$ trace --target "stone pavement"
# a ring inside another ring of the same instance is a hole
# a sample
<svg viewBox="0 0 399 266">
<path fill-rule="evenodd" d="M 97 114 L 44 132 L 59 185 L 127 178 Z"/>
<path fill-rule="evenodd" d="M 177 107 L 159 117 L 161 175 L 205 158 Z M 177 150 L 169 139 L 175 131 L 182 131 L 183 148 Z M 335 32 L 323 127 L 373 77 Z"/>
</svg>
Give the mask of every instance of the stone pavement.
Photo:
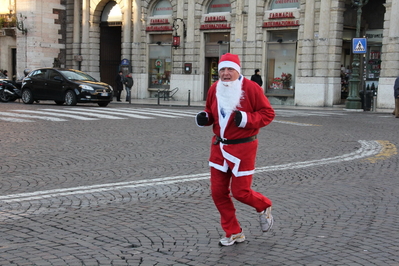
<svg viewBox="0 0 399 266">
<path fill-rule="evenodd" d="M 219 247 L 217 242 L 224 235 L 219 224 L 219 217 L 210 197 L 209 190 L 207 158 L 212 134 L 210 128 L 198 128 L 191 116 L 175 118 L 137 119 L 87 121 L 8 123 L 0 120 L 0 146 L 0 265 L 135 265 L 144 266 L 189 265 L 228 266 L 257 265 L 399 265 L 398 217 L 399 209 L 398 183 L 399 157 L 397 153 L 399 120 L 386 112 L 348 112 L 339 108 L 278 108 L 276 120 L 259 133 L 259 148 L 253 188 L 272 199 L 275 224 L 271 233 L 261 234 L 256 212 L 244 204 L 236 202 L 237 214 L 247 238 L 246 242 L 227 247 Z M 119 107 L 144 110 L 156 109 L 166 114 L 183 113 L 194 114 L 203 108 L 199 103 L 190 107 L 174 103 L 170 106 L 144 103 L 129 104 L 112 102 L 106 110 L 117 116 Z M 39 104 L 1 103 L 0 113 L 14 109 L 34 110 L 51 107 L 65 110 L 65 106 Z M 84 107 L 89 113 L 98 107 Z"/>
</svg>

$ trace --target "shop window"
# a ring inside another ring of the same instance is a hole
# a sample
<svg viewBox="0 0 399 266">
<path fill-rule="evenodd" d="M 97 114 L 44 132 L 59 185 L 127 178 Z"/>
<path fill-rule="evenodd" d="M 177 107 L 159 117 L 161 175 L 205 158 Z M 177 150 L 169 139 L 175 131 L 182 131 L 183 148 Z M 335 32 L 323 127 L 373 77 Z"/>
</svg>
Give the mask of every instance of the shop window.
<svg viewBox="0 0 399 266">
<path fill-rule="evenodd" d="M 231 4 L 229 0 L 213 0 L 210 4 L 208 8 L 208 13 L 225 12 L 231 13 Z"/>
<path fill-rule="evenodd" d="M 172 15 L 173 11 L 173 9 L 169 0 L 160 0 L 155 6 L 152 13 L 152 16 Z"/>
<path fill-rule="evenodd" d="M 269 9 L 275 9 L 292 8 L 299 8 L 299 0 L 273 0 L 271 4 L 271 8 Z"/>
<path fill-rule="evenodd" d="M 267 88 L 267 93 L 272 94 L 293 95 L 295 87 L 295 73 L 296 51 L 296 32 L 282 31 L 280 32 L 272 32 L 270 36 L 270 40 L 268 44 L 267 57 L 267 76 L 266 80 Z"/>
<path fill-rule="evenodd" d="M 170 88 L 170 81 L 172 60 L 171 59 L 171 45 L 160 45 L 156 44 L 154 45 L 149 45 L 149 88 L 153 88 L 168 89 Z"/>
</svg>

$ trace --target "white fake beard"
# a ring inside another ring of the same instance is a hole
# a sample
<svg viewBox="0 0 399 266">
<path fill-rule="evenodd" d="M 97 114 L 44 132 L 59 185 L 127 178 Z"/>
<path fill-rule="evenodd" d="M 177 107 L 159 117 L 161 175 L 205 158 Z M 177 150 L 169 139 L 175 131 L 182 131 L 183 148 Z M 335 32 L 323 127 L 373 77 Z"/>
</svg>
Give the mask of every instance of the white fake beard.
<svg viewBox="0 0 399 266">
<path fill-rule="evenodd" d="M 226 114 L 238 109 L 236 108 L 240 106 L 240 101 L 243 95 L 242 87 L 242 83 L 241 80 L 237 79 L 237 80 L 230 82 L 225 82 L 219 81 L 217 84 L 216 92 L 216 96 L 218 101 L 218 105 L 223 109 Z"/>
</svg>

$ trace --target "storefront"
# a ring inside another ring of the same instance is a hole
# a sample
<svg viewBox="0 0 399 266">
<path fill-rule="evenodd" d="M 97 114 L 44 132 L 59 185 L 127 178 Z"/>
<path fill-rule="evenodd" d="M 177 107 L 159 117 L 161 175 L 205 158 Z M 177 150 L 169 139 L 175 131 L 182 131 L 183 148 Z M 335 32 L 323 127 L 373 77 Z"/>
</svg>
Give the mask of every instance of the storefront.
<svg viewBox="0 0 399 266">
<path fill-rule="evenodd" d="M 208 90 L 211 85 L 218 80 L 218 64 L 220 56 L 226 53 L 230 52 L 230 33 L 231 27 L 230 23 L 231 17 L 231 5 L 229 0 L 212 0 L 207 9 L 207 13 L 202 16 L 202 22 L 200 28 L 203 34 L 205 41 L 205 50 L 204 83 L 204 87 L 203 100 L 206 100 Z"/>
<path fill-rule="evenodd" d="M 158 97 L 158 92 L 169 91 L 170 89 L 170 84 L 172 69 L 172 36 L 173 28 L 171 24 L 173 20 L 172 15 L 174 11 L 169 0 L 161 0 L 154 6 L 151 13 L 151 17 L 149 17 L 149 26 L 146 27 L 147 37 L 149 39 L 148 50 L 148 90 L 150 94 L 150 97 Z"/>
<path fill-rule="evenodd" d="M 365 80 L 364 86 L 367 90 L 371 89 L 372 90 L 378 89 L 378 81 L 380 77 L 381 65 L 382 62 L 381 57 L 382 44 L 383 30 L 381 29 L 377 29 L 375 30 L 370 30 L 366 31 L 366 35 L 368 47 L 367 48 L 368 53 L 365 55 L 363 64 L 364 66 L 364 82 Z"/>
<path fill-rule="evenodd" d="M 299 21 L 299 1 L 288 1 L 274 0 L 271 5 L 271 10 L 266 11 L 263 27 L 266 31 L 267 44 L 265 49 L 266 59 L 266 73 L 264 73 L 266 78 L 265 93 L 273 104 L 277 104 L 294 105 L 295 85 L 297 54 L 297 45 Z"/>
</svg>

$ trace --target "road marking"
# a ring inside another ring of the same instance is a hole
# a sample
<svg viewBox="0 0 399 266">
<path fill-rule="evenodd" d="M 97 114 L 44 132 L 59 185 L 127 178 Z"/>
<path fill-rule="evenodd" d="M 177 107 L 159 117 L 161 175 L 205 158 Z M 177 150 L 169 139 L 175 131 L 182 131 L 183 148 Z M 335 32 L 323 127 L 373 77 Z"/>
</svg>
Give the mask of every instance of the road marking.
<svg viewBox="0 0 399 266">
<path fill-rule="evenodd" d="M 29 110 L 13 110 L 11 111 L 22 112 L 38 114 L 41 114 L 53 116 L 66 117 L 75 119 L 80 120 L 97 120 L 99 119 L 93 118 L 88 118 L 75 115 L 63 114 L 56 113 L 52 112 L 39 111 Z M 37 118 L 42 118 L 39 116 L 37 116 Z M 68 120 L 63 120 L 66 121 Z"/>
<path fill-rule="evenodd" d="M 287 124 L 299 126 L 320 126 L 322 125 L 310 124 L 302 123 L 290 121 L 289 121 L 273 120 L 273 123 L 278 123 Z"/>
<path fill-rule="evenodd" d="M 87 109 L 81 108 L 75 108 L 70 110 L 66 109 L 40 109 L 43 110 L 48 111 L 65 113 L 82 115 L 91 116 L 99 118 L 112 119 L 126 119 L 124 118 L 111 115 L 100 114 L 92 112 L 92 110 L 88 111 Z"/>
<path fill-rule="evenodd" d="M 29 120 L 16 118 L 12 118 L 0 117 L 0 120 L 11 122 L 34 122 L 33 120 Z"/>
<path fill-rule="evenodd" d="M 179 116 L 167 114 L 160 114 L 153 111 L 151 111 L 151 114 L 149 110 L 142 110 L 142 108 L 138 109 L 126 108 L 119 108 L 116 110 L 123 111 L 131 113 L 135 113 L 147 115 L 150 114 L 156 116 L 171 118 L 176 118 Z"/>
<path fill-rule="evenodd" d="M 153 186 L 166 185 L 176 183 L 188 182 L 209 179 L 209 173 L 201 173 L 203 174 L 198 174 L 149 179 L 134 181 L 95 185 L 51 190 L 26 193 L 15 194 L 0 196 L 0 201 L 7 202 L 17 202 L 34 200 L 38 200 L 46 198 L 74 195 L 78 194 L 95 193 L 113 190 L 117 190 L 131 188 L 136 188 L 146 186 Z M 256 169 L 255 173 L 286 170 L 303 168 L 343 162 L 361 159 L 373 156 L 378 156 L 381 152 L 384 152 L 383 145 L 380 141 L 371 141 L 359 140 L 361 147 L 357 150 L 353 152 L 339 156 L 328 158 L 278 165 L 261 167 Z"/>
<path fill-rule="evenodd" d="M 197 113 L 193 113 L 185 111 L 176 110 L 170 109 L 158 109 L 143 108 L 143 109 L 147 110 L 152 113 L 166 113 L 164 112 L 173 113 L 174 115 L 183 116 L 192 117 L 194 118 Z"/>
<path fill-rule="evenodd" d="M 367 160 L 372 163 L 374 163 L 378 161 L 379 160 L 384 160 L 397 154 L 397 150 L 396 146 L 388 141 L 379 140 L 376 142 L 379 142 L 382 147 L 382 151 L 378 154 L 373 157 L 364 159 Z"/>
<path fill-rule="evenodd" d="M 2 115 L 15 117 L 26 118 L 33 118 L 45 120 L 52 121 L 56 121 L 58 122 L 63 121 L 67 121 L 67 120 L 59 118 L 51 117 L 46 117 L 33 115 L 23 114 L 9 113 L 3 112 L 1 113 L 0 114 Z M 12 111 L 14 111 L 13 109 Z"/>
</svg>

